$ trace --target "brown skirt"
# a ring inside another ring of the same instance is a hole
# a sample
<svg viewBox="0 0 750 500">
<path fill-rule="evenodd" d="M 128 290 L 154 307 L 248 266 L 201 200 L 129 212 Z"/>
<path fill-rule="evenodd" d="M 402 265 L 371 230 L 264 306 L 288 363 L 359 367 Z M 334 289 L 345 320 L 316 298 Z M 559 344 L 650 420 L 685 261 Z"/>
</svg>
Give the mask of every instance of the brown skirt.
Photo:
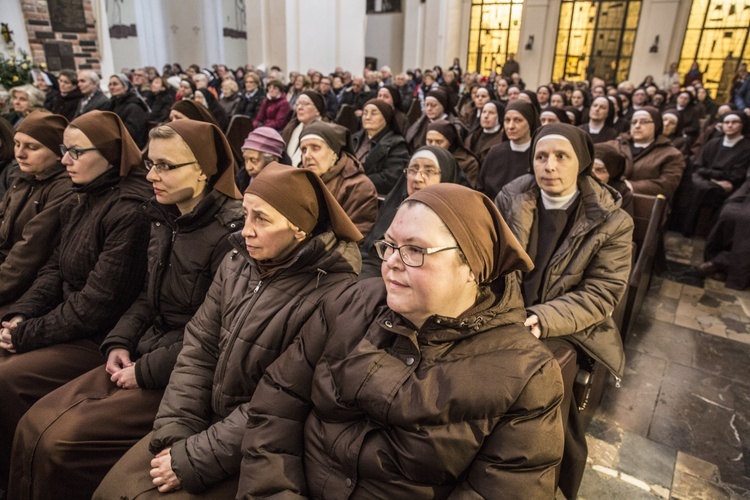
<svg viewBox="0 0 750 500">
<path fill-rule="evenodd" d="M 6 489 L 10 465 L 11 447 L 18 422 L 31 406 L 44 396 L 84 373 L 100 365 L 105 361 L 100 352 L 97 344 L 85 339 L 56 345 L 20 354 L 9 354 L 0 348 L 0 434 L 0 489 Z"/>
<path fill-rule="evenodd" d="M 134 444 L 150 431 L 164 390 L 122 389 L 112 383 L 104 366 L 101 365 L 40 399 L 18 423 L 11 461 L 11 478 L 7 497 L 17 499 L 89 498 L 108 471 Z"/>
<path fill-rule="evenodd" d="M 149 451 L 149 443 L 151 439 L 151 432 L 127 452 L 108 473 L 93 495 L 93 500 L 110 500 L 114 499 L 123 500 L 206 500 L 210 499 L 225 500 L 234 499 L 237 492 L 239 478 L 238 474 L 214 485 L 205 492 L 198 494 L 192 494 L 182 490 L 175 491 L 164 494 L 159 492 L 152 482 L 150 461 L 154 458 L 154 454 Z"/>
</svg>

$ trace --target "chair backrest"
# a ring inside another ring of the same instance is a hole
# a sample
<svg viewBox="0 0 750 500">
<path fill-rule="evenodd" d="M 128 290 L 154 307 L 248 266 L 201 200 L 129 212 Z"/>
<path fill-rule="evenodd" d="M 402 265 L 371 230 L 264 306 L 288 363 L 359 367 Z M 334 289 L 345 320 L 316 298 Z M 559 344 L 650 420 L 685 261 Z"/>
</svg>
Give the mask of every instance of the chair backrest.
<svg viewBox="0 0 750 500">
<path fill-rule="evenodd" d="M 231 147 L 239 167 L 242 168 L 243 162 L 243 158 L 241 148 L 248 135 L 253 129 L 253 120 L 249 116 L 243 115 L 234 115 L 231 119 L 226 134 L 227 140 Z"/>
<path fill-rule="evenodd" d="M 419 98 L 413 99 L 406 116 L 407 116 L 409 126 L 413 125 L 420 118 L 422 114 L 421 106 Z"/>
<path fill-rule="evenodd" d="M 633 240 L 637 245 L 638 252 L 643 247 L 643 243 L 646 237 L 647 230 L 650 222 L 654 206 L 656 202 L 656 196 L 633 193 L 633 219 L 634 223 Z"/>
<path fill-rule="evenodd" d="M 354 107 L 348 104 L 342 104 L 339 109 L 335 122 L 340 125 L 350 130 L 351 133 L 353 134 L 357 132 L 359 128 L 359 124 L 357 116 L 356 116 Z"/>
</svg>

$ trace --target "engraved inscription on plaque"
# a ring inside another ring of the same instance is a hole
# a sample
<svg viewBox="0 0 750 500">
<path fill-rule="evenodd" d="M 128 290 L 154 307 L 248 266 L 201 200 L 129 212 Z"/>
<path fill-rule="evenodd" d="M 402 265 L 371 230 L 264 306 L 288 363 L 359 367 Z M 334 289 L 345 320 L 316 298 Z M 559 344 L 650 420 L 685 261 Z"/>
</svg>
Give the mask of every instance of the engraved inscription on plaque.
<svg viewBox="0 0 750 500">
<path fill-rule="evenodd" d="M 58 32 L 68 32 L 85 33 L 87 30 L 84 9 L 82 0 L 48 0 L 47 2 L 53 31 Z"/>
</svg>

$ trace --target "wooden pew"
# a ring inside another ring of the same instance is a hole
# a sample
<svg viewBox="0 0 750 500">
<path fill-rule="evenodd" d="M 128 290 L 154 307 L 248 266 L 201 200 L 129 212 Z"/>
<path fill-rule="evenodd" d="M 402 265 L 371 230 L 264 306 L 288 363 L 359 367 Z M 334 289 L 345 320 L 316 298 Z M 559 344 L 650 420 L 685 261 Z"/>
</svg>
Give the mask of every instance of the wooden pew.
<svg viewBox="0 0 750 500">
<path fill-rule="evenodd" d="M 347 104 L 342 104 L 339 109 L 335 122 L 340 125 L 350 130 L 352 134 L 356 133 L 359 129 L 359 122 L 354 109 L 351 105 Z"/>
<path fill-rule="evenodd" d="M 248 135 L 253 129 L 253 120 L 249 116 L 243 115 L 235 115 L 231 118 L 226 135 L 227 139 L 232 149 L 238 168 L 244 168 L 244 161 L 241 149 L 244 142 Z"/>
</svg>

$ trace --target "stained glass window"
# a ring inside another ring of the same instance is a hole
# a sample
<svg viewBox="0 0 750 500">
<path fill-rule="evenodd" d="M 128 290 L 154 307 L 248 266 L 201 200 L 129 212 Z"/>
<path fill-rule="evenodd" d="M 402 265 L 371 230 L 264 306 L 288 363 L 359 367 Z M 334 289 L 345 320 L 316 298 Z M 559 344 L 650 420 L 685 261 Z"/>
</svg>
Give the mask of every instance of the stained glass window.
<svg viewBox="0 0 750 500">
<path fill-rule="evenodd" d="M 487 76 L 493 69 L 499 73 L 509 53 L 518 53 L 523 0 L 472 0 L 469 36 L 469 45 L 467 71 L 476 71 Z"/>
</svg>

